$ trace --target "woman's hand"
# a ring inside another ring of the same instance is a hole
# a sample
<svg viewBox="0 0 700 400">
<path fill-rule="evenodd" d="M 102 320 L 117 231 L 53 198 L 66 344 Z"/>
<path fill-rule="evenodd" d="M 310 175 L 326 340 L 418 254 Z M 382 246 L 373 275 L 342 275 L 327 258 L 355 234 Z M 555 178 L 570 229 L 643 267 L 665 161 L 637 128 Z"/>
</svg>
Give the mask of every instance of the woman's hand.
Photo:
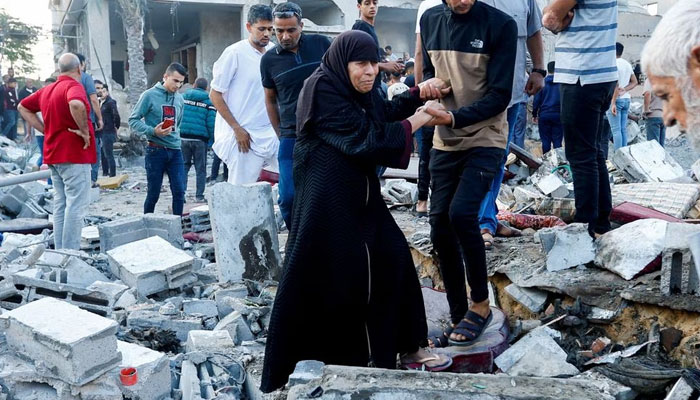
<svg viewBox="0 0 700 400">
<path fill-rule="evenodd" d="M 418 86 L 420 90 L 420 97 L 423 101 L 428 100 L 440 99 L 444 97 L 450 93 L 451 89 L 449 81 L 445 81 L 439 78 L 432 78 L 428 80 L 420 83 Z"/>
</svg>

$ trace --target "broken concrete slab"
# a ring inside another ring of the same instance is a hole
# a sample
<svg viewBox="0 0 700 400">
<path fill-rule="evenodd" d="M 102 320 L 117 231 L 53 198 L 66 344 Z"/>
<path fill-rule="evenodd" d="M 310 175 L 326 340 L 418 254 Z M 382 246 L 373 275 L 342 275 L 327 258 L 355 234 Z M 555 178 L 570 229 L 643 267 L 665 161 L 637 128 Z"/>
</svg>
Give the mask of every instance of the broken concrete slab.
<svg viewBox="0 0 700 400">
<path fill-rule="evenodd" d="M 512 298 L 532 312 L 537 313 L 543 310 L 546 303 L 548 294 L 545 291 L 534 288 L 522 288 L 515 284 L 510 284 L 504 289 Z"/>
<path fill-rule="evenodd" d="M 633 400 L 637 398 L 638 394 L 634 390 L 615 381 L 598 372 L 589 370 L 573 377 L 572 379 L 579 379 L 588 381 L 597 386 L 604 392 L 613 396 L 617 400 Z"/>
<path fill-rule="evenodd" d="M 160 329 L 173 331 L 180 342 L 186 342 L 190 331 L 203 329 L 202 318 L 183 318 L 176 315 L 171 316 L 160 314 L 157 309 L 138 309 L 130 312 L 127 317 L 127 328 L 147 329 L 155 327 Z"/>
<path fill-rule="evenodd" d="M 650 272 L 648 268 L 663 251 L 666 228 L 669 222 L 655 219 L 645 219 L 636 221 L 609 232 L 597 239 L 597 254 L 595 260 L 596 264 L 617 274 L 629 281 L 643 272 Z"/>
<path fill-rule="evenodd" d="M 530 332 L 495 359 L 495 363 L 502 371 L 511 376 L 525 376 L 552 377 L 573 376 L 579 373 L 576 367 L 566 362 L 568 355 L 552 338 L 559 333 L 547 327 L 539 327 Z"/>
<path fill-rule="evenodd" d="M 684 170 L 662 146 L 654 140 L 623 147 L 617 150 L 612 157 L 612 161 L 619 170 L 622 171 L 627 180 L 632 183 L 641 182 L 667 182 L 678 178 L 684 175 Z"/>
<path fill-rule="evenodd" d="M 404 179 L 387 179 L 381 190 L 382 195 L 386 203 L 391 206 L 402 205 L 411 205 L 417 201 L 418 193 L 417 184 L 409 182 Z"/>
<path fill-rule="evenodd" d="M 188 333 L 188 337 L 185 348 L 187 352 L 196 352 L 194 351 L 221 353 L 225 354 L 231 351 L 235 346 L 232 338 L 228 331 L 224 330 L 216 330 L 212 331 L 202 330 L 193 330 Z"/>
<path fill-rule="evenodd" d="M 190 315 L 197 315 L 202 316 L 206 318 L 217 317 L 218 313 L 217 303 L 215 301 L 211 300 L 191 299 L 193 300 L 184 300 L 182 307 L 184 313 Z"/>
<path fill-rule="evenodd" d="M 259 281 L 280 279 L 281 263 L 274 209 L 272 201 L 270 184 L 260 183 L 245 185 L 234 185 L 227 183 L 220 183 L 213 186 L 207 194 L 213 231 L 217 263 L 219 268 L 219 282 L 230 282 L 251 279 Z"/>
<path fill-rule="evenodd" d="M 170 364 L 168 357 L 164 354 L 136 344 L 118 341 L 117 346 L 122 355 L 122 360 L 118 368 L 112 372 L 113 379 L 118 379 L 119 369 L 132 367 L 136 369 L 138 373 L 138 381 L 136 385 L 130 386 L 120 386 L 123 393 L 126 398 L 130 398 L 144 400 L 159 400 L 169 397 L 171 389 Z"/>
<path fill-rule="evenodd" d="M 145 296 L 169 289 L 177 289 L 194 282 L 196 278 L 191 271 L 194 257 L 175 247 L 164 239 L 158 236 L 152 237 L 123 245 L 108 251 L 107 254 L 112 272 L 128 285 L 136 290 L 140 296 Z"/>
<path fill-rule="evenodd" d="M 288 385 L 290 386 L 306 384 L 315 379 L 320 379 L 322 376 L 322 370 L 325 365 L 322 361 L 310 360 L 298 361 L 293 372 L 289 377 Z"/>
<path fill-rule="evenodd" d="M 184 360 L 182 364 L 180 379 L 180 384 L 179 388 L 182 393 L 182 399 L 202 400 L 200 382 L 195 364 L 188 360 Z"/>
<path fill-rule="evenodd" d="M 666 230 L 663 253 L 662 254 L 662 271 L 660 284 L 662 292 L 668 295 L 675 294 L 696 294 L 700 295 L 700 280 L 690 248 L 690 240 L 693 235 L 700 234 L 700 225 L 681 223 L 668 223 Z"/>
<path fill-rule="evenodd" d="M 663 213 L 679 219 L 683 219 L 691 208 L 696 204 L 700 195 L 700 185 L 694 184 L 670 183 L 665 182 L 661 183 L 639 183 L 620 185 L 615 185 L 612 189 L 613 205 L 617 206 L 625 202 L 634 203 Z"/>
<path fill-rule="evenodd" d="M 44 298 L 25 305 L 0 316 L 9 348 L 33 361 L 40 373 L 54 375 L 71 384 L 82 385 L 96 378 L 119 365 L 122 355 L 118 352 L 116 338 L 117 324 L 112 320 L 98 316 L 65 302 L 50 298 Z"/>
<path fill-rule="evenodd" d="M 565 188 L 566 183 L 561 180 L 558 175 L 554 174 L 549 174 L 535 181 L 536 186 L 546 195 L 551 195 L 555 192 L 559 190 L 563 186 L 566 190 L 567 195 L 569 190 Z M 561 197 L 559 196 L 552 196 L 555 197 Z"/>
<path fill-rule="evenodd" d="M 442 400 L 465 399 L 504 400 L 524 400 L 529 399 L 550 400 L 591 400 L 612 400 L 616 398 L 600 387 L 584 379 L 566 379 L 523 377 L 512 377 L 507 375 L 434 373 L 417 371 L 407 371 L 325 365 L 322 370 L 323 376 L 303 385 L 292 386 L 289 391 L 288 400 L 296 400 L 307 399 L 312 391 L 317 392 L 320 399 L 337 400 L 353 398 L 417 400 L 421 399 Z"/>
<path fill-rule="evenodd" d="M 588 228 L 586 224 L 576 223 L 565 227 L 545 228 L 538 233 L 544 249 L 547 253 L 547 269 L 553 272 L 563 270 L 592 262 L 595 258 L 595 244 L 588 232 Z"/>
<path fill-rule="evenodd" d="M 695 391 L 693 387 L 688 384 L 685 379 L 681 377 L 674 385 L 670 392 L 669 392 L 665 398 L 665 400 L 690 400 L 693 395 Z"/>
<path fill-rule="evenodd" d="M 243 315 L 239 311 L 234 311 L 222 319 L 221 319 L 214 329 L 215 331 L 222 330 L 228 331 L 235 344 L 238 345 L 244 341 L 254 340 L 255 338 Z"/>
</svg>

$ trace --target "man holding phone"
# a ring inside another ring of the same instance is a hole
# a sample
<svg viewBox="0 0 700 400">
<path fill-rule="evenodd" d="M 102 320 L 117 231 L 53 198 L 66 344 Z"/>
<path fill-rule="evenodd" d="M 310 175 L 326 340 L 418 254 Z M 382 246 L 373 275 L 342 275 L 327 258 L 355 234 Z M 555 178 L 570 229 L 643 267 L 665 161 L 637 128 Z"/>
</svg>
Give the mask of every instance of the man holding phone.
<svg viewBox="0 0 700 400">
<path fill-rule="evenodd" d="M 153 213 L 160 194 L 164 173 L 168 175 L 172 197 L 172 212 L 176 215 L 182 215 L 185 196 L 185 180 L 184 161 L 181 150 L 181 141 L 179 129 L 183 114 L 184 102 L 183 98 L 177 91 L 183 84 L 187 73 L 185 67 L 178 63 L 172 63 L 166 70 L 162 81 L 143 93 L 135 106 L 129 119 L 129 125 L 132 130 L 147 137 L 148 143 L 146 150 L 145 164 L 147 175 L 147 195 L 144 205 L 144 213 Z"/>
</svg>

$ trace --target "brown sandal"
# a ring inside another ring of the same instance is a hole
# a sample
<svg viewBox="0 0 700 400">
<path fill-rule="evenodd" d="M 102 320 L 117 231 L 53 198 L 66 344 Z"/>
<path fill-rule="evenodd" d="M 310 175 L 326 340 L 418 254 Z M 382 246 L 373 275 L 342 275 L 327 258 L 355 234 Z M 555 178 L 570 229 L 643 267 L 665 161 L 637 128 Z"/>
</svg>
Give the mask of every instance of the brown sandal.
<svg viewBox="0 0 700 400">
<path fill-rule="evenodd" d="M 490 250 L 493 248 L 494 238 L 493 234 L 490 231 L 486 229 L 482 229 L 481 232 L 482 238 L 484 242 L 485 251 L 486 250 Z"/>
</svg>

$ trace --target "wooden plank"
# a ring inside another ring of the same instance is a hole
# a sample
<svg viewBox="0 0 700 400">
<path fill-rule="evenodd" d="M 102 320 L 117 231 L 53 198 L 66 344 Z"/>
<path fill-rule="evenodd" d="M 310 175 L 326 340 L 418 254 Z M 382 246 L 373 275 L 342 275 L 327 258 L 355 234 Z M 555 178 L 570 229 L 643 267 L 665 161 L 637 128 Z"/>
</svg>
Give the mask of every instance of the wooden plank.
<svg viewBox="0 0 700 400">
<path fill-rule="evenodd" d="M 114 177 L 104 177 L 97 180 L 97 184 L 99 185 L 101 189 L 117 189 L 128 179 L 128 175 L 122 174 L 123 175 L 118 175 Z"/>
</svg>

